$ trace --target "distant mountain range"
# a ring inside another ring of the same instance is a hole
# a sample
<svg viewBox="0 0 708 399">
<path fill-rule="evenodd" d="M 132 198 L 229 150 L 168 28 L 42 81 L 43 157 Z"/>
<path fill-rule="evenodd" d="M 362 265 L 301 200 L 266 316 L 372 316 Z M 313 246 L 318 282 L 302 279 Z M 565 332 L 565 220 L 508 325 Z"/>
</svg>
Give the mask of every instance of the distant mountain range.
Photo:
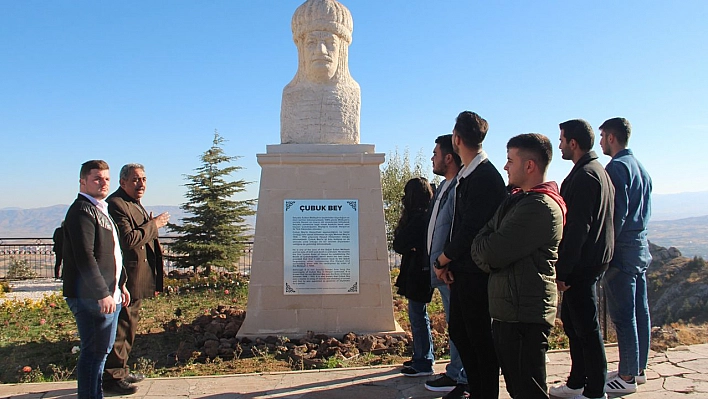
<svg viewBox="0 0 708 399">
<path fill-rule="evenodd" d="M 56 205 L 48 207 L 27 209 L 10 208 L 0 209 L 0 238 L 50 238 L 55 230 L 62 222 L 68 209 L 69 205 Z M 189 215 L 177 206 L 158 206 L 145 206 L 147 212 L 152 212 L 154 216 L 164 212 L 169 212 L 170 216 L 170 222 L 179 224 L 182 219 Z M 255 216 L 245 218 L 250 226 L 255 226 Z M 168 235 L 171 233 L 165 229 L 160 229 L 160 235 Z"/>
<path fill-rule="evenodd" d="M 671 194 L 658 194 L 653 196 L 652 211 L 652 218 L 649 225 L 649 239 L 654 243 L 661 246 L 678 248 L 684 256 L 692 257 L 698 255 L 708 260 L 708 191 L 702 192 Z M 0 238 L 47 238 L 51 236 L 55 228 L 59 226 L 65 215 L 68 205 L 55 205 L 48 207 L 28 209 L 10 208 L 0 209 Z M 171 216 L 171 222 L 176 223 L 187 215 L 177 206 L 146 206 L 147 210 L 155 215 L 167 211 Z M 248 225 L 255 226 L 255 216 L 247 218 Z M 169 235 L 168 231 L 160 231 L 164 235 Z"/>
<path fill-rule="evenodd" d="M 702 191 L 700 192 L 689 192 L 673 194 L 654 194 L 652 197 L 652 221 L 658 221 L 682 219 L 700 216 L 708 215 L 708 191 Z"/>
<path fill-rule="evenodd" d="M 675 247 L 679 249 L 684 256 L 689 257 L 699 256 L 708 260 L 708 216 L 702 216 L 675 220 L 650 221 L 649 226 L 649 239 L 654 243 L 664 247 Z"/>
</svg>

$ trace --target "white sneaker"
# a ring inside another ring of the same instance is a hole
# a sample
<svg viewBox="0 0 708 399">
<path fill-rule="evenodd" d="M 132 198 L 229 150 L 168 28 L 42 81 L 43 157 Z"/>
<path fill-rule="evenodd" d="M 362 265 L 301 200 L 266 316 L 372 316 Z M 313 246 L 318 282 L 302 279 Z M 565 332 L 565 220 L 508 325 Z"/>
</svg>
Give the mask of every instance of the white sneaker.
<svg viewBox="0 0 708 399">
<path fill-rule="evenodd" d="M 608 397 L 606 393 L 601 397 L 599 398 L 589 398 L 585 396 L 582 394 L 578 395 L 572 398 L 575 399 L 607 399 Z"/>
<path fill-rule="evenodd" d="M 647 380 L 646 374 L 643 370 L 640 375 L 636 376 L 635 375 L 635 380 L 638 385 L 645 384 Z"/>
<path fill-rule="evenodd" d="M 629 393 L 633 393 L 637 391 L 636 377 L 633 382 L 628 382 L 624 380 L 617 374 L 612 378 L 607 380 L 605 388 L 605 391 L 609 393 L 623 393 L 621 394 Z"/>
<path fill-rule="evenodd" d="M 551 386 L 549 392 L 551 396 L 558 398 L 579 398 L 579 396 L 582 396 L 583 388 L 573 389 L 569 388 L 565 383 L 561 385 Z"/>
<path fill-rule="evenodd" d="M 641 374 L 637 376 L 635 376 L 635 380 L 638 386 L 646 383 L 647 379 L 645 372 L 641 372 Z M 614 378 L 618 375 L 618 370 L 614 370 L 607 373 L 607 381 L 608 381 Z"/>
</svg>

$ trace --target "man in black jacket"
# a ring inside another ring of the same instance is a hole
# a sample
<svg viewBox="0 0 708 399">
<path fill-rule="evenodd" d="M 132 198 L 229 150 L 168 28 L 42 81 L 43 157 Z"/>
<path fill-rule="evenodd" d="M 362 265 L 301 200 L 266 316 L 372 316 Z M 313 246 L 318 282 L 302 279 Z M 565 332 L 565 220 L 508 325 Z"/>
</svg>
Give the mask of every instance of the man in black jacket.
<svg viewBox="0 0 708 399">
<path fill-rule="evenodd" d="M 487 289 L 489 275 L 477 267 L 470 254 L 472 242 L 479 231 L 491 218 L 507 194 L 504 182 L 499 172 L 488 159 L 487 155 L 481 148 L 488 129 L 487 121 L 471 111 L 464 111 L 457 116 L 452 138 L 454 151 L 460 156 L 464 167 L 458 172 L 453 222 L 449 242 L 433 264 L 437 277 L 451 286 L 450 300 L 449 333 L 460 354 L 468 380 L 468 385 L 460 384 L 443 398 L 452 399 L 471 397 L 485 399 L 499 397 L 499 368 L 492 338 Z"/>
<path fill-rule="evenodd" d="M 80 339 L 81 348 L 77 367 L 78 399 L 103 398 L 101 378 L 105 362 L 115 340 L 116 325 L 121 307 L 130 303 L 130 295 L 125 287 L 126 275 L 122 265 L 122 258 L 118 241 L 117 229 L 108 213 L 107 204 L 104 200 L 108 194 L 110 177 L 107 162 L 100 160 L 94 160 L 83 163 L 80 173 L 80 193 L 67 212 L 64 224 L 64 256 L 63 293 L 76 321 Z"/>
<path fill-rule="evenodd" d="M 122 167 L 120 173 L 120 187 L 107 198 L 108 210 L 118 228 L 121 248 L 123 252 L 123 263 L 128 274 L 127 286 L 132 296 L 131 304 L 122 308 L 120 314 L 115 344 L 106 362 L 104 373 L 104 390 L 125 395 L 135 393 L 138 388 L 133 383 L 140 382 L 146 377 L 142 374 L 129 372 L 128 360 L 135 338 L 140 317 L 141 299 L 153 297 L 156 291 L 163 291 L 163 264 L 162 253 L 158 238 L 158 230 L 169 222 L 169 214 L 165 212 L 153 218 L 143 207 L 140 201 L 144 194 L 147 186 L 147 180 L 143 165 L 132 163 Z"/>
<path fill-rule="evenodd" d="M 614 247 L 613 213 L 614 205 L 614 188 L 602 165 L 597 160 L 598 156 L 591 149 L 594 143 L 594 133 L 588 122 L 576 118 L 560 124 L 560 148 L 563 159 L 574 161 L 574 166 L 562 184 L 561 193 L 568 209 L 556 269 L 558 290 L 562 292 L 561 317 L 565 332 L 569 339 L 572 367 L 566 384 L 552 387 L 550 391 L 551 396 L 562 398 L 605 398 L 606 357 L 598 317 L 596 286 L 612 259 Z"/>
</svg>

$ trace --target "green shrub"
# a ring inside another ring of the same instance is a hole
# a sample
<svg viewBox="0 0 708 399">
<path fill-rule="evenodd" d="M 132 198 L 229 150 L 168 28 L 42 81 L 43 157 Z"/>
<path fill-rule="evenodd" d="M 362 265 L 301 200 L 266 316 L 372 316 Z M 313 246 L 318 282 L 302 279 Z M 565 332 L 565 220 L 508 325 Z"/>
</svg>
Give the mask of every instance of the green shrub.
<svg viewBox="0 0 708 399">
<path fill-rule="evenodd" d="M 11 288 L 9 282 L 5 280 L 1 280 L 3 281 L 0 281 L 0 297 L 3 297 L 5 293 L 7 293 L 11 292 Z"/>
<path fill-rule="evenodd" d="M 10 257 L 10 261 L 9 268 L 7 273 L 6 278 L 11 279 L 31 279 L 37 277 L 37 273 L 33 271 L 29 265 L 28 261 L 24 259 L 18 259 L 15 257 Z"/>
</svg>

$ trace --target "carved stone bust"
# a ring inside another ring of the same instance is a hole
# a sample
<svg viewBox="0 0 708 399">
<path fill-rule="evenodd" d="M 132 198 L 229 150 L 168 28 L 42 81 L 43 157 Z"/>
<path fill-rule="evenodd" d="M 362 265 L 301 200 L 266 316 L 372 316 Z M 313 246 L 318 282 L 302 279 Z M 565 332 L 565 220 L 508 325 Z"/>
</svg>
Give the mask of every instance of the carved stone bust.
<svg viewBox="0 0 708 399">
<path fill-rule="evenodd" d="M 353 21 L 350 11 L 340 3 L 334 0 L 308 0 L 296 9 L 292 19 L 293 38 L 298 50 L 298 69 L 292 81 L 284 88 L 281 107 L 281 144 L 359 144 L 360 106 L 360 88 L 357 82 L 351 77 L 348 66 L 348 47 L 352 41 Z"/>
</svg>

